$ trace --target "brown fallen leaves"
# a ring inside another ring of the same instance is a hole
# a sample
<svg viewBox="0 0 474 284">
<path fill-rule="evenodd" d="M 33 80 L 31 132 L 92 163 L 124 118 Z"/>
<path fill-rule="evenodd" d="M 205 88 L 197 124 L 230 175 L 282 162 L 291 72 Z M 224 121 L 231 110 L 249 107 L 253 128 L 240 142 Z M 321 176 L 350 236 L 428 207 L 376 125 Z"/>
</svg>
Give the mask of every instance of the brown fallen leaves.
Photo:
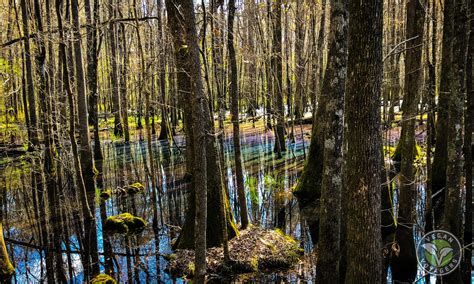
<svg viewBox="0 0 474 284">
<path fill-rule="evenodd" d="M 207 251 L 207 272 L 212 274 L 239 273 L 254 272 L 263 269 L 288 269 L 295 265 L 301 258 L 303 251 L 294 239 L 286 235 L 279 230 L 269 230 L 254 226 L 240 232 L 240 236 L 236 237 L 229 241 L 229 251 L 231 260 L 227 263 L 224 263 L 223 247 L 209 248 Z M 194 273 L 194 250 L 176 250 L 174 254 L 169 255 L 166 257 L 169 261 L 167 269 L 172 275 L 180 277 L 185 276 L 192 276 Z"/>
</svg>

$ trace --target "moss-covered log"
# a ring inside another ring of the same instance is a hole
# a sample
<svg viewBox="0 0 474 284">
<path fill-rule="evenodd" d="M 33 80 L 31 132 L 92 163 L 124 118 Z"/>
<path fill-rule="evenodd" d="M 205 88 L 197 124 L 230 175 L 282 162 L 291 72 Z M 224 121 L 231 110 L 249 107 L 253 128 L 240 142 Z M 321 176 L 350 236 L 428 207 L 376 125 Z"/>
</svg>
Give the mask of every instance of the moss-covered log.
<svg viewBox="0 0 474 284">
<path fill-rule="evenodd" d="M 129 213 L 124 213 L 117 215 L 108 217 L 104 222 L 104 229 L 111 232 L 118 233 L 127 233 L 138 232 L 142 230 L 146 227 L 147 223 L 141 218 L 134 216 Z"/>
<path fill-rule="evenodd" d="M 110 276 L 106 274 L 100 274 L 98 275 L 92 279 L 90 283 L 93 284 L 115 284 L 118 282 Z"/>
</svg>

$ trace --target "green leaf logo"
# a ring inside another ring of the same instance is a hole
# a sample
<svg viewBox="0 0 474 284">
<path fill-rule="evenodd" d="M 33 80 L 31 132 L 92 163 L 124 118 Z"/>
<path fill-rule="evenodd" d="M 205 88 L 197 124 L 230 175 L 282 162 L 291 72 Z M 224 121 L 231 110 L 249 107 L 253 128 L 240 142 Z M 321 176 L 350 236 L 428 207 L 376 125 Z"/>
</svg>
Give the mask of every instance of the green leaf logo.
<svg viewBox="0 0 474 284">
<path fill-rule="evenodd" d="M 453 234 L 448 231 L 440 230 L 435 230 L 425 234 L 418 242 L 416 252 L 417 260 L 420 267 L 422 269 L 429 274 L 439 276 L 446 275 L 454 271 L 458 267 L 461 262 L 462 254 L 462 249 L 461 244 L 457 238 Z"/>
<path fill-rule="evenodd" d="M 425 251 L 425 257 L 428 262 L 432 265 L 439 268 L 443 267 L 451 261 L 453 257 L 453 250 L 451 246 L 447 241 L 440 239 L 436 240 L 433 240 L 433 242 L 424 244 L 422 246 Z"/>
</svg>

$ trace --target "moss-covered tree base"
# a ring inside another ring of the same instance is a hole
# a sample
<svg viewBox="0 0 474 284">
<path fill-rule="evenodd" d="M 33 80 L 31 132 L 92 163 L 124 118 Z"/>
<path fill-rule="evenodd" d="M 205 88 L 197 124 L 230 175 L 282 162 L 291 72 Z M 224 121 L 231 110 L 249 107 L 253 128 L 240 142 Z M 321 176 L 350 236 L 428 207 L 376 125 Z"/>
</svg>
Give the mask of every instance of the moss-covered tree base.
<svg viewBox="0 0 474 284">
<path fill-rule="evenodd" d="M 223 221 L 220 214 L 221 210 L 220 206 L 222 203 L 219 194 L 220 186 L 216 186 L 220 183 L 220 178 L 217 174 L 213 176 L 212 185 L 208 185 L 207 224 L 207 248 L 219 246 L 223 243 L 223 232 L 222 227 Z M 194 235 L 195 213 L 195 195 L 192 189 L 189 193 L 189 204 L 186 212 L 186 216 L 184 225 L 176 243 L 173 245 L 173 249 L 194 249 L 194 245 L 195 239 Z M 230 207 L 229 199 L 225 197 L 224 209 L 225 207 L 227 226 L 227 233 L 228 241 L 239 234 L 238 229 L 234 221 L 234 217 Z"/>
<path fill-rule="evenodd" d="M 208 273 L 217 273 L 219 274 L 255 272 L 264 269 L 289 269 L 298 262 L 303 252 L 296 241 L 279 230 L 268 230 L 254 226 L 249 226 L 251 227 L 241 232 L 240 236 L 233 239 L 229 242 L 229 250 L 231 261 L 224 264 L 223 248 L 219 247 L 208 249 L 207 253 Z M 172 275 L 179 277 L 187 276 L 189 277 L 194 274 L 194 250 L 176 250 L 175 253 L 166 257 L 169 262 L 167 269 Z"/>
<path fill-rule="evenodd" d="M 15 271 L 15 270 L 9 258 L 7 250 L 5 244 L 3 236 L 3 227 L 1 223 L 0 224 L 0 282 L 3 283 L 8 283 L 13 275 Z"/>
<path fill-rule="evenodd" d="M 317 138 L 316 130 L 314 127 L 308 156 L 301 176 L 298 180 L 297 185 L 293 191 L 293 195 L 297 198 L 301 214 L 308 226 L 313 243 L 318 242 L 319 226 L 319 206 L 321 194 L 321 184 L 323 161 L 323 151 L 320 139 Z"/>
</svg>

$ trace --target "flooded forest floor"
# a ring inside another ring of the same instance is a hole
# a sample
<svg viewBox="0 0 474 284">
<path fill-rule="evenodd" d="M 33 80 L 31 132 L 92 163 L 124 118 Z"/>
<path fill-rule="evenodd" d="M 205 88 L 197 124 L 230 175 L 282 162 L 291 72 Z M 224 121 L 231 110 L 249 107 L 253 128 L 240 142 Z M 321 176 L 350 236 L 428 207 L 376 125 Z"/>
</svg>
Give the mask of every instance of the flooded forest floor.
<svg viewBox="0 0 474 284">
<path fill-rule="evenodd" d="M 101 132 L 103 156 L 102 172 L 97 175 L 97 190 L 94 197 L 97 226 L 97 239 L 100 265 L 103 270 L 106 258 L 112 257 L 115 277 L 118 282 L 129 282 L 186 281 L 186 276 L 192 275 L 192 264 L 177 260 L 192 260 L 192 251 L 173 251 L 170 246 L 177 236 L 184 221 L 187 199 L 188 182 L 185 177 L 185 141 L 179 130 L 171 141 L 157 140 L 158 132 L 153 137 L 152 146 L 155 163 L 159 218 L 157 231 L 153 231 L 152 192 L 149 174 L 148 153 L 144 131 L 134 131 L 131 143 L 125 143 L 114 138 L 107 127 Z M 242 232 L 240 238 L 230 241 L 230 253 L 245 269 L 246 274 L 226 280 L 284 280 L 289 281 L 314 279 L 315 269 L 311 243 L 307 229 L 299 216 L 297 203 L 291 192 L 303 167 L 310 141 L 311 124 L 303 124 L 287 127 L 287 149 L 282 158 L 277 159 L 273 152 L 274 137 L 273 132 L 265 128 L 262 119 L 255 121 L 244 121 L 241 125 L 241 139 L 245 186 L 249 215 L 253 227 Z M 68 279 L 79 284 L 83 278 L 81 258 L 82 248 L 76 233 L 79 229 L 75 220 L 81 216 L 70 169 L 72 159 L 68 144 L 58 148 L 61 153 L 59 162 L 58 185 L 60 189 L 60 220 L 42 224 L 38 217 L 38 206 L 34 175 L 42 169 L 34 162 L 36 153 L 27 152 L 17 143 L 3 143 L 0 160 L 1 210 L 7 248 L 16 272 L 13 281 L 17 283 L 32 283 L 45 279 L 46 263 L 40 238 L 42 225 L 61 229 L 62 246 L 58 252 L 65 261 Z M 102 231 L 102 224 L 109 217 L 128 212 L 144 221 L 146 227 L 138 233 L 109 234 Z M 233 150 L 231 124 L 226 122 L 223 142 L 225 157 L 225 175 L 232 209 L 238 221 L 237 196 L 233 170 Z M 224 268 L 218 265 L 223 253 L 220 248 L 208 251 L 212 256 L 209 263 L 211 278 L 222 281 L 219 275 Z M 384 142 L 387 158 L 392 153 L 399 136 L 399 127 L 384 132 Z M 276 217 L 282 209 L 285 215 L 285 229 L 273 231 Z M 252 246 L 257 257 L 251 258 L 242 252 L 246 248 L 239 245 L 239 241 Z M 279 254 L 282 245 L 290 245 L 289 254 L 283 260 Z M 423 126 L 418 129 L 417 140 L 422 143 L 424 136 Z M 277 209 L 276 204 L 284 205 Z M 300 253 L 305 255 L 300 259 Z"/>
</svg>

